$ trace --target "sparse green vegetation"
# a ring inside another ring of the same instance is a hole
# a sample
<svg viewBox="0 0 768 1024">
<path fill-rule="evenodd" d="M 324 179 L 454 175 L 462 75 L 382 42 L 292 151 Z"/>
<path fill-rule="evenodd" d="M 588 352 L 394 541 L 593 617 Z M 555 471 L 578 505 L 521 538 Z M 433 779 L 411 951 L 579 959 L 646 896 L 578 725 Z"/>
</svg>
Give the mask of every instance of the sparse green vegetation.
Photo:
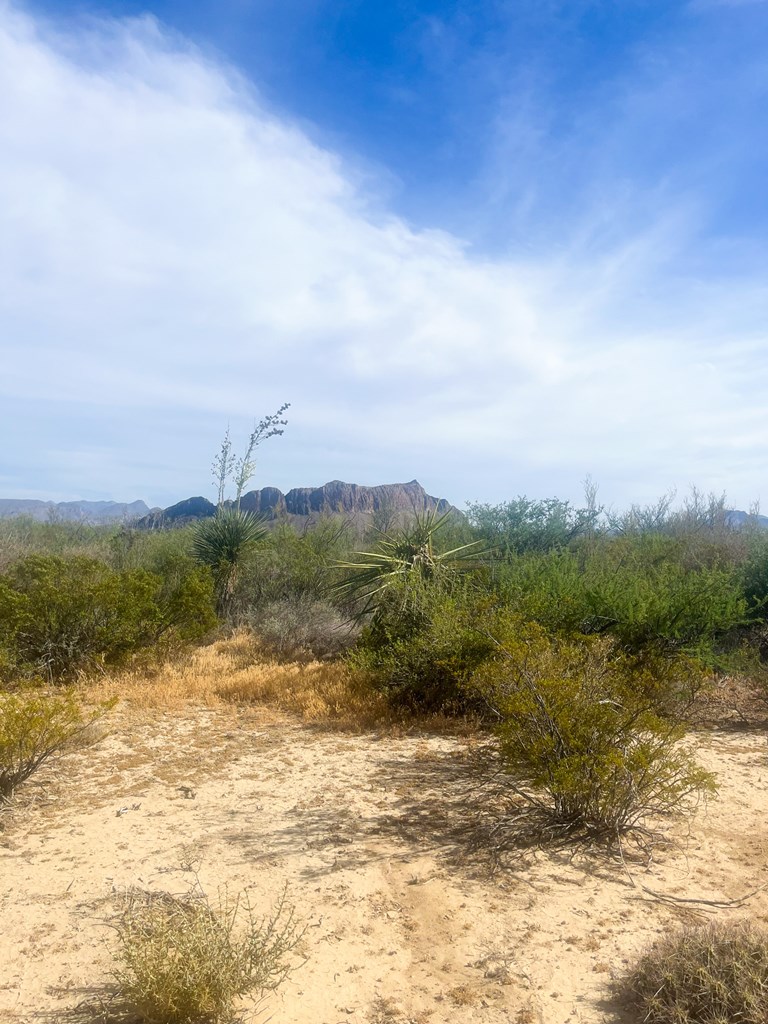
<svg viewBox="0 0 768 1024">
<path fill-rule="evenodd" d="M 727 527 L 722 500 L 697 494 L 676 514 L 666 498 L 652 508 L 609 517 L 598 507 L 593 489 L 581 510 L 564 502 L 517 499 L 499 506 L 470 506 L 468 519 L 430 512 L 403 523 L 391 516 L 370 542 L 341 517 L 323 516 L 312 528 L 299 531 L 288 521 L 268 526 L 236 504 L 253 469 L 254 447 L 282 430 L 282 410 L 258 424 L 242 459 L 234 460 L 227 436 L 213 470 L 219 485 L 219 512 L 196 526 L 151 532 L 16 523 L 3 528 L 18 556 L 0 577 L 0 671 L 6 683 L 37 676 L 55 684 L 159 654 L 203 636 L 218 622 L 249 627 L 256 638 L 248 657 L 346 659 L 345 677 L 356 674 L 398 713 L 470 714 L 495 727 L 499 752 L 508 777 L 538 814 L 546 807 L 555 831 L 610 837 L 645 828 L 647 821 L 683 806 L 713 784 L 681 743 L 687 711 L 718 665 L 761 667 L 765 611 L 765 539 L 756 531 L 737 532 Z M 236 500 L 224 500 L 229 478 L 236 482 Z"/>
<path fill-rule="evenodd" d="M 237 997 L 274 989 L 288 976 L 294 965 L 290 956 L 303 934 L 283 893 L 270 917 L 258 919 L 246 893 L 230 899 L 225 891 L 214 908 L 198 885 L 184 897 L 133 890 L 128 893 L 116 926 L 118 942 L 114 975 L 128 1008 L 147 1024 L 218 1024 L 233 1020 Z"/>
<path fill-rule="evenodd" d="M 85 740 L 88 728 L 104 714 L 108 705 L 86 712 L 71 692 L 52 694 L 24 691 L 16 693 L 0 693 L 0 807 L 12 798 L 16 789 L 52 758 L 67 748 Z"/>
<path fill-rule="evenodd" d="M 297 530 L 290 520 L 268 525 L 227 504 L 201 525 L 160 531 L 7 525 L 13 556 L 0 559 L 0 804 L 48 759 L 84 736 L 93 717 L 61 683 L 90 681 L 83 696 L 92 702 L 118 693 L 129 698 L 126 716 L 205 704 L 211 722 L 226 717 L 222 759 L 236 748 L 256 705 L 310 724 L 356 733 L 349 746 L 367 743 L 360 733 L 443 729 L 451 737 L 439 755 L 424 761 L 429 794 L 419 795 L 420 765 L 398 753 L 394 811 L 384 800 L 399 837 L 422 834 L 457 848 L 457 859 L 481 856 L 504 864 L 509 848 L 586 843 L 626 853 L 648 852 L 676 815 L 685 815 L 717 787 L 714 775 L 699 765 L 687 733 L 689 711 L 723 665 L 746 666 L 755 678 L 765 673 L 766 542 L 762 534 L 728 530 L 715 505 L 700 502 L 685 518 L 673 517 L 664 505 L 648 516 L 638 510 L 611 525 L 591 503 L 584 509 L 520 499 L 499 509 L 475 508 L 469 520 L 430 514 L 367 536 L 349 520 L 325 515 L 311 528 Z M 116 978 L 127 1014 L 152 1024 L 219 1024 L 236 1019 L 247 1000 L 279 985 L 291 968 L 300 934 L 284 900 L 265 921 L 255 916 L 245 897 L 210 903 L 198 888 L 183 897 L 131 890 L 117 922 Z M 628 982 L 639 1018 L 653 1024 L 764 1024 L 764 939 L 753 930 L 730 932 L 687 932 L 643 959 Z M 345 841 L 297 799 L 300 826 L 320 830 L 308 842 Z M 483 989 L 463 976 L 444 990 L 451 1005 L 469 1005 Z M 220 625 L 216 641 L 160 667 L 161 656 L 201 639 Z M 145 782 L 130 766 L 111 776 L 115 792 Z M 472 787 L 483 797 L 470 812 L 451 787 Z M 121 797 L 117 816 L 141 810 Z M 279 763 L 290 767 L 293 752 L 287 745 Z M 265 758 L 273 737 L 264 732 Z"/>
</svg>

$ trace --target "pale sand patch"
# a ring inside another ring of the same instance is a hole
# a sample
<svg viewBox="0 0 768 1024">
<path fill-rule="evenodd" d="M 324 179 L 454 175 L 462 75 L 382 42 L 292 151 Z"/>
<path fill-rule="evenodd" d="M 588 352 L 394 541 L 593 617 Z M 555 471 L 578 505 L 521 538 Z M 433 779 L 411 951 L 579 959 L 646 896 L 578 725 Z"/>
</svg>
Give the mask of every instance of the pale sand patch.
<svg viewBox="0 0 768 1024">
<path fill-rule="evenodd" d="M 200 857 L 199 880 L 212 896 L 225 883 L 232 892 L 247 887 L 255 904 L 267 907 L 285 885 L 307 929 L 303 944 L 308 962 L 263 1004 L 260 1018 L 279 1024 L 382 1024 L 526 1021 L 623 1021 L 611 998 L 611 981 L 655 935 L 693 916 L 691 909 L 656 902 L 632 887 L 619 862 L 604 858 L 545 853 L 519 855 L 493 873 L 487 856 L 467 853 L 465 793 L 471 740 L 447 736 L 338 735 L 307 727 L 272 713 L 208 708 L 137 712 L 118 708 L 110 716 L 113 732 L 96 747 L 70 755 L 28 784 L 0 833 L 0 1022 L 73 1021 L 72 1009 L 107 984 L 115 895 L 131 885 L 180 894 L 193 882 L 188 865 Z M 628 865 L 637 882 L 679 898 L 731 899 L 768 882 L 768 753 L 763 735 L 716 732 L 699 736 L 702 761 L 719 774 L 721 795 L 676 833 L 682 848 L 660 851 L 651 866 Z M 768 921 L 768 889 L 750 900 L 747 913 Z M 746 911 L 713 909 L 708 916 L 735 917 Z"/>
</svg>

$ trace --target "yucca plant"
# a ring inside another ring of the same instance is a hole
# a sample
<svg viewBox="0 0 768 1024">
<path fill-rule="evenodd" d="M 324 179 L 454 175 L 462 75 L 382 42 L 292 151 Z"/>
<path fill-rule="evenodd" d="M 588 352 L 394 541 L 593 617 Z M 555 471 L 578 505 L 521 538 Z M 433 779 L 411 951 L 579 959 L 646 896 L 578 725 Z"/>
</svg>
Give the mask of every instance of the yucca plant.
<svg viewBox="0 0 768 1024">
<path fill-rule="evenodd" d="M 220 508 L 213 517 L 203 520 L 197 525 L 193 545 L 193 552 L 196 559 L 211 569 L 214 579 L 218 615 L 225 617 L 229 612 L 238 572 L 244 557 L 266 537 L 268 531 L 263 516 L 233 508 Z"/>
<path fill-rule="evenodd" d="M 255 466 L 254 456 L 257 448 L 269 438 L 283 435 L 287 420 L 282 417 L 291 403 L 284 403 L 276 412 L 265 417 L 255 425 L 242 458 L 235 457 L 228 427 L 211 469 L 218 491 L 217 511 L 214 517 L 204 520 L 197 526 L 192 550 L 198 561 L 209 567 L 213 574 L 216 594 L 217 612 L 223 618 L 230 613 L 238 570 L 244 558 L 267 534 L 266 517 L 242 510 L 241 501 L 244 489 L 254 474 Z M 224 500 L 229 479 L 233 477 L 236 490 L 234 502 Z"/>
<path fill-rule="evenodd" d="M 358 561 L 338 562 L 335 567 L 346 571 L 348 577 L 334 588 L 337 593 L 360 602 L 359 618 L 363 616 L 375 606 L 378 596 L 396 584 L 412 581 L 420 584 L 432 581 L 469 566 L 469 560 L 477 557 L 482 541 L 476 541 L 442 552 L 436 549 L 435 537 L 451 518 L 450 511 L 439 515 L 435 509 L 422 513 L 417 513 L 411 522 L 392 533 L 383 534 L 375 552 L 358 552 Z"/>
</svg>

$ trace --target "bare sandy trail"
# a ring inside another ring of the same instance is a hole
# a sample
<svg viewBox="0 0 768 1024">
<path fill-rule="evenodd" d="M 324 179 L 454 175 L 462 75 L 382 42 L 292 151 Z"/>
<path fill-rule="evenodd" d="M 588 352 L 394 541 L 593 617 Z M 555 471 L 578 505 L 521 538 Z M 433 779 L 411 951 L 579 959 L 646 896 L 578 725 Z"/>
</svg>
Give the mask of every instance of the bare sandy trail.
<svg viewBox="0 0 768 1024">
<path fill-rule="evenodd" d="M 180 894 L 191 886 L 195 867 L 205 891 L 249 889 L 254 904 L 267 908 L 285 887 L 307 929 L 302 945 L 308 961 L 261 1009 L 276 1024 L 382 1024 L 526 1021 L 621 1021 L 621 1011 L 611 999 L 611 980 L 657 934 L 696 912 L 736 916 L 744 911 L 664 904 L 633 887 L 617 861 L 560 854 L 523 854 L 492 874 L 488 857 L 467 853 L 464 831 L 467 741 L 451 738 L 351 736 L 318 731 L 268 714 L 192 710 L 148 717 L 143 722 L 114 712 L 113 733 L 92 749 L 72 754 L 28 785 L 0 835 L 0 1018 L 4 1022 L 74 1022 L 73 1009 L 108 983 L 110 927 L 116 895 L 133 885 Z M 713 733 L 699 738 L 703 761 L 720 773 L 721 796 L 698 814 L 688 834 L 677 830 L 683 848 L 666 850 L 648 867 L 629 863 L 636 882 L 678 898 L 731 899 L 768 882 L 768 752 L 762 735 Z M 768 889 L 750 900 L 748 912 L 768 921 Z"/>
</svg>

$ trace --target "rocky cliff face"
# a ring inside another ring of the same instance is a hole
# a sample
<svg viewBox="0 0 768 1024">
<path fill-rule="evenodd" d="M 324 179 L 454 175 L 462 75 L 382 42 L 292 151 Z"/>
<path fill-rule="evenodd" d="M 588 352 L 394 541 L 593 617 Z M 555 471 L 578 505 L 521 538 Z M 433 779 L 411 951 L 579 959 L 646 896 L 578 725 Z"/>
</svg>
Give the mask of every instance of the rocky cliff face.
<svg viewBox="0 0 768 1024">
<path fill-rule="evenodd" d="M 420 512 L 435 510 L 439 512 L 450 511 L 453 507 L 445 500 L 430 496 L 416 480 L 407 483 L 374 486 L 370 487 L 334 480 L 318 488 L 295 488 L 284 494 L 278 488 L 269 487 L 248 492 L 241 499 L 241 509 L 266 515 L 271 519 L 298 519 L 305 522 L 323 515 L 338 514 L 355 517 L 371 517 L 376 513 L 394 519 Z M 176 525 L 213 515 L 216 507 L 204 497 L 189 498 L 161 512 L 154 512 L 140 521 L 139 525 L 148 528 Z"/>
<path fill-rule="evenodd" d="M 431 510 L 446 511 L 451 507 L 447 501 L 430 496 L 416 480 L 402 484 L 381 485 L 369 487 L 336 480 L 316 488 L 294 488 L 284 495 L 277 488 L 267 488 L 250 492 L 242 498 L 242 507 L 269 513 L 274 516 L 285 514 L 300 516 L 309 516 L 319 514 L 348 514 L 382 512 L 386 511 L 411 513 Z"/>
</svg>

